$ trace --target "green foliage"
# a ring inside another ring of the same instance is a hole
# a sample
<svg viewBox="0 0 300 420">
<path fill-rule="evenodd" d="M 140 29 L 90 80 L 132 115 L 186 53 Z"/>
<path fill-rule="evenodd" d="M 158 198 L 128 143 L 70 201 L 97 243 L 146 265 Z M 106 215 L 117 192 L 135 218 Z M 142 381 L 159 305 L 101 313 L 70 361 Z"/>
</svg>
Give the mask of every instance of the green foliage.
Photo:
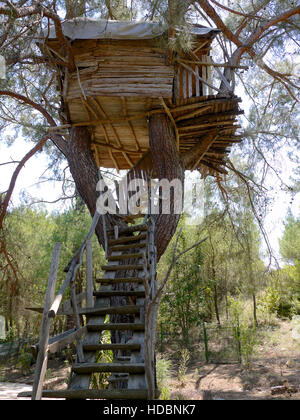
<svg viewBox="0 0 300 420">
<path fill-rule="evenodd" d="M 275 313 L 278 311 L 280 302 L 280 292 L 277 288 L 270 286 L 268 286 L 264 292 L 263 296 L 260 300 L 260 305 L 262 306 L 263 310 L 265 310 L 269 313 Z"/>
<path fill-rule="evenodd" d="M 18 357 L 16 364 L 17 368 L 21 369 L 22 374 L 26 375 L 26 374 L 30 373 L 31 369 L 30 370 L 33 359 L 30 349 L 30 347 L 26 344 L 24 344 L 21 348 L 19 352 Z"/>
<path fill-rule="evenodd" d="M 206 311 L 205 293 L 203 290 L 204 286 L 200 270 L 202 258 L 200 247 L 186 254 L 183 258 L 179 259 L 174 268 L 162 299 L 160 308 L 159 323 L 163 325 L 168 325 L 168 333 L 172 336 L 180 336 L 184 346 L 188 347 L 190 344 L 190 333 L 192 328 L 198 325 L 200 318 L 205 315 Z M 182 251 L 188 247 L 193 239 L 197 239 L 197 232 L 189 227 L 185 227 L 179 238 L 177 252 Z M 164 273 L 171 261 L 174 243 L 173 240 L 159 265 L 159 273 Z"/>
<path fill-rule="evenodd" d="M 8 232 L 7 239 L 7 250 L 17 264 L 17 279 L 1 255 L 0 266 L 7 268 L 1 270 L 0 287 L 0 313 L 5 316 L 10 328 L 5 339 L 11 341 L 21 336 L 25 330 L 27 337 L 31 335 L 38 336 L 40 326 L 40 315 L 34 313 L 25 309 L 27 307 L 39 307 L 44 305 L 45 294 L 47 285 L 53 247 L 55 242 L 63 243 L 58 274 L 57 291 L 61 285 L 66 275 L 64 269 L 72 256 L 82 243 L 90 227 L 91 219 L 87 212 L 78 212 L 75 208 L 60 214 L 49 214 L 43 210 L 32 210 L 22 206 L 12 210 L 6 217 L 4 229 Z M 94 270 L 98 270 L 105 259 L 104 254 L 97 241 L 95 236 L 93 242 Z M 79 271 L 77 281 L 78 293 L 85 287 L 85 264 Z M 66 294 L 65 299 L 69 299 Z"/>
<path fill-rule="evenodd" d="M 172 369 L 171 368 L 172 364 L 171 360 L 170 360 L 165 356 L 158 355 L 156 361 L 156 375 L 157 385 L 160 392 L 160 399 L 163 400 L 169 400 L 170 398 L 170 391 L 169 387 L 168 382 L 171 378 Z"/>
<path fill-rule="evenodd" d="M 183 349 L 181 352 L 180 357 L 178 371 L 177 375 L 180 382 L 183 383 L 185 382 L 188 365 L 188 363 L 190 359 L 190 351 L 189 353 L 188 349 Z"/>
<path fill-rule="evenodd" d="M 255 324 L 251 325 L 245 320 L 241 318 L 243 311 L 243 305 L 242 301 L 237 298 L 235 299 L 229 297 L 230 322 L 231 322 L 233 336 L 236 342 L 237 350 L 240 357 L 240 362 L 244 362 L 243 363 L 248 370 L 250 367 L 255 348 L 258 343 L 257 330 Z"/>
</svg>

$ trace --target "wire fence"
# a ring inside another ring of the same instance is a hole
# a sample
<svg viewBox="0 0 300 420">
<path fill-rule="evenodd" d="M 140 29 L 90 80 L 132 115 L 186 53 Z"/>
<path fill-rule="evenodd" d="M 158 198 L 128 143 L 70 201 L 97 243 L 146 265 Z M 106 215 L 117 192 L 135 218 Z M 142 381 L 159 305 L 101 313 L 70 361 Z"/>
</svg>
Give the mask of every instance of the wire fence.
<svg viewBox="0 0 300 420">
<path fill-rule="evenodd" d="M 189 335 L 188 340 L 175 336 L 168 331 L 166 327 L 160 325 L 158 330 L 159 334 L 158 341 L 158 351 L 161 353 L 168 352 L 174 352 L 179 349 L 184 345 L 191 348 L 192 352 L 197 354 L 197 358 L 206 362 L 207 363 L 241 363 L 242 359 L 242 351 L 239 327 L 222 326 L 214 324 L 207 324 L 203 322 L 200 326 Z"/>
</svg>

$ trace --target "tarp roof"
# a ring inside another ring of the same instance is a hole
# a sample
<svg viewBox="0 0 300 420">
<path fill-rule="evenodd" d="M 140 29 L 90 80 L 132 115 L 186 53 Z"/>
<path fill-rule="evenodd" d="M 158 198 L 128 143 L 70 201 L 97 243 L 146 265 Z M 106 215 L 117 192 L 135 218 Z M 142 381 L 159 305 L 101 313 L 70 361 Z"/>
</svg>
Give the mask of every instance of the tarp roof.
<svg viewBox="0 0 300 420">
<path fill-rule="evenodd" d="M 115 20 L 103 20 L 88 18 L 76 18 L 62 23 L 63 34 L 72 40 L 79 39 L 102 39 L 106 38 L 111 39 L 151 39 L 161 35 L 167 30 L 166 26 L 161 23 L 153 22 L 113 21 Z M 204 27 L 197 25 L 192 27 L 191 32 L 196 35 L 203 36 L 219 32 L 219 29 Z M 48 38 L 51 39 L 56 38 L 55 27 L 51 26 Z"/>
</svg>

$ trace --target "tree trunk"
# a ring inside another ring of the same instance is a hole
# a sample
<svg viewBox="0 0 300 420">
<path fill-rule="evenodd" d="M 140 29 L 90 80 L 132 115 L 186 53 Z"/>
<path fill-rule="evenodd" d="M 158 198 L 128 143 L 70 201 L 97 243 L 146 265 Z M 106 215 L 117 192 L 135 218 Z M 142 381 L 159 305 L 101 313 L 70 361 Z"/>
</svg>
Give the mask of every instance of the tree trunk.
<svg viewBox="0 0 300 420">
<path fill-rule="evenodd" d="M 217 286 L 215 283 L 214 288 L 214 303 L 215 311 L 217 322 L 219 326 L 221 325 L 220 320 L 218 305 L 218 299 Z"/>
<path fill-rule="evenodd" d="M 253 306 L 253 311 L 254 323 L 257 328 L 258 325 L 257 316 L 257 312 L 256 297 L 255 293 L 252 294 Z"/>
<path fill-rule="evenodd" d="M 90 146 L 90 135 L 88 129 L 85 127 L 72 127 L 70 134 L 70 139 L 66 155 L 69 165 L 71 173 L 76 185 L 76 189 L 87 206 L 92 217 L 96 210 L 96 205 L 98 196 L 97 189 L 97 184 L 99 180 L 99 171 Z M 116 225 L 120 227 L 124 226 L 124 224 L 120 218 L 110 214 L 105 214 L 107 230 Z M 96 233 L 99 242 L 104 248 L 104 237 L 101 217 L 96 228 Z"/>
<path fill-rule="evenodd" d="M 182 186 L 182 192 L 184 189 L 184 167 L 178 152 L 176 144 L 176 138 L 173 126 L 167 115 L 163 114 L 155 114 L 150 117 L 149 126 L 150 148 L 152 155 L 154 167 L 156 172 L 156 176 L 159 180 L 166 179 L 170 182 L 175 179 L 180 179 Z M 180 214 L 174 214 L 174 195 L 171 194 L 170 214 L 160 214 L 155 217 L 155 242 L 157 250 L 157 259 L 159 260 L 167 247 L 176 230 L 177 225 L 180 218 Z"/>
<path fill-rule="evenodd" d="M 87 127 L 73 127 L 70 132 L 70 139 L 66 153 L 67 160 L 78 192 L 86 204 L 92 216 L 94 215 L 98 196 L 96 189 L 99 178 L 99 173 L 90 145 L 90 136 Z M 182 191 L 184 188 L 184 167 L 177 150 L 175 133 L 171 122 L 165 114 L 151 115 L 149 124 L 150 146 L 156 175 L 159 180 L 164 179 L 171 181 L 178 178 L 182 184 Z M 157 259 L 159 260 L 167 247 L 176 230 L 177 225 L 180 218 L 180 214 L 172 214 L 174 206 L 174 197 L 171 193 L 171 214 L 160 214 L 155 217 L 155 241 L 157 249 Z M 107 229 L 117 225 L 121 228 L 124 224 L 121 219 L 113 215 L 105 214 Z M 100 244 L 104 247 L 104 238 L 101 218 L 95 231 Z"/>
</svg>

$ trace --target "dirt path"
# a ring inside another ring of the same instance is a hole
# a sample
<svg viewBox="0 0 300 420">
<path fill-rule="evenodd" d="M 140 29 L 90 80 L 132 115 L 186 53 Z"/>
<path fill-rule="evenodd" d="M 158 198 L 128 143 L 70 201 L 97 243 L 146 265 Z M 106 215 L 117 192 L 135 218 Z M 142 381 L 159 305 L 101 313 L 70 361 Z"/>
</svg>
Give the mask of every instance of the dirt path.
<svg viewBox="0 0 300 420">
<path fill-rule="evenodd" d="M 23 392 L 30 391 L 32 390 L 32 386 L 20 383 L 0 382 L 0 400 L 28 400 L 28 398 L 19 398 L 17 397 L 18 393 Z"/>
</svg>

